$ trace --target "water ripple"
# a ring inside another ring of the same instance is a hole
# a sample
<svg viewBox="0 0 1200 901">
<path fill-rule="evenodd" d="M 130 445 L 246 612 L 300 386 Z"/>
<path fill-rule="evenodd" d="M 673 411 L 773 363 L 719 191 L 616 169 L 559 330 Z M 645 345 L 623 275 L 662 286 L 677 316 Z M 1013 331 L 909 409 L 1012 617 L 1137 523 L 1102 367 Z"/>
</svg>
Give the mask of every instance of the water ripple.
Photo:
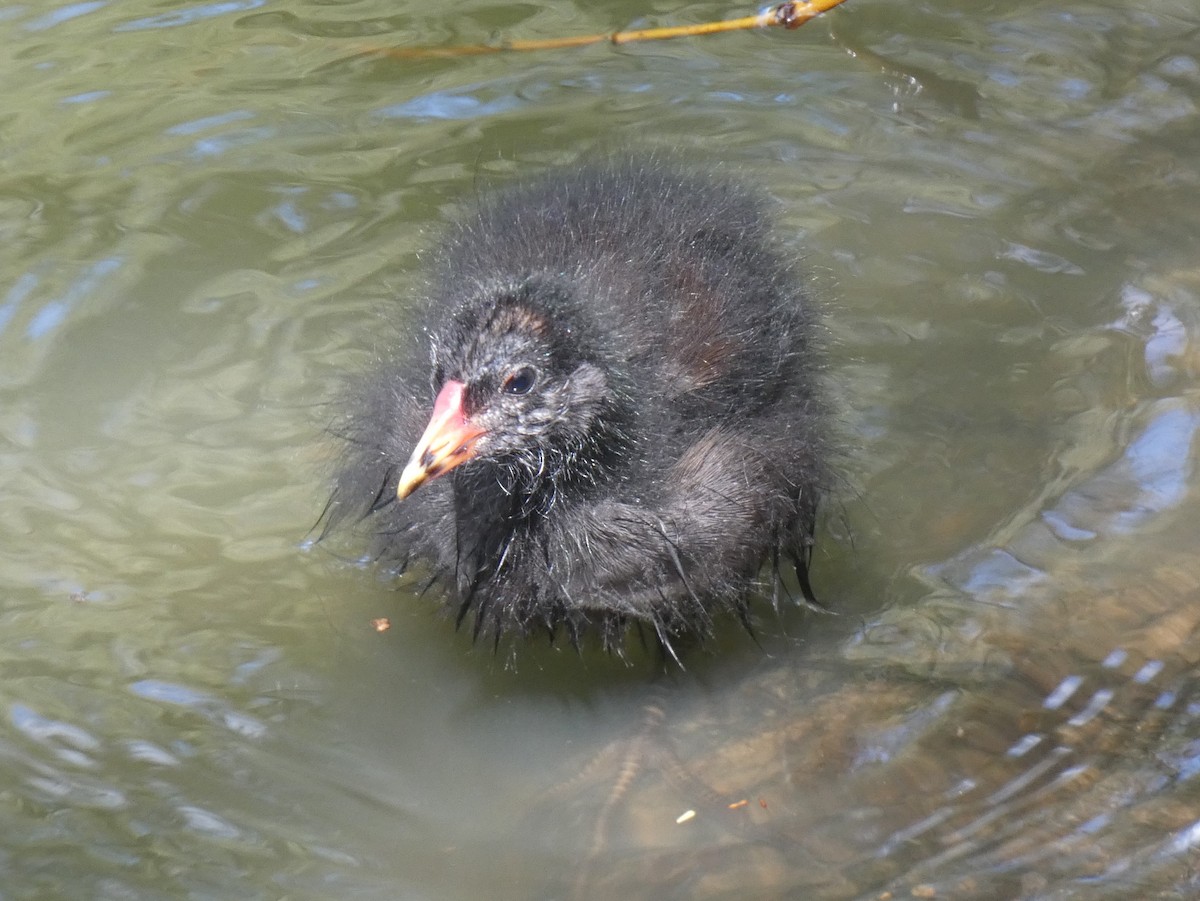
<svg viewBox="0 0 1200 901">
<path fill-rule="evenodd" d="M 234 0 L 234 2 L 223 2 L 201 5 L 168 13 L 135 19 L 117 26 L 113 30 L 119 32 L 137 31 L 185 26 L 207 19 L 255 9 L 264 5 L 265 0 Z"/>
<path fill-rule="evenodd" d="M 234 732 L 245 737 L 256 738 L 263 736 L 267 731 L 264 723 L 253 717 L 231 709 L 225 702 L 211 695 L 178 684 L 159 680 L 147 679 L 134 682 L 129 688 L 137 695 L 149 700 L 173 704 L 199 712 L 207 719 L 217 722 Z"/>
</svg>

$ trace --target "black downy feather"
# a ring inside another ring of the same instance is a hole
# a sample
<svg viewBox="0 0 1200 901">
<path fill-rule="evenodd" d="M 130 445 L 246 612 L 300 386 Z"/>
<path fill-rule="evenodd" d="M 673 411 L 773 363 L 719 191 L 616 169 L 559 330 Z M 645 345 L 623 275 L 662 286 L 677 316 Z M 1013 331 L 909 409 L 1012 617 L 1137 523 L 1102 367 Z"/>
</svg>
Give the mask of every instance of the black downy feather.
<svg viewBox="0 0 1200 901">
<path fill-rule="evenodd" d="M 346 438 L 343 464 L 323 519 L 324 528 L 364 520 L 374 534 L 374 554 L 384 567 L 423 561 L 459 625 L 472 615 L 474 635 L 563 631 L 574 646 L 591 632 L 608 648 L 621 652 L 629 625 L 646 626 L 675 662 L 680 638 L 711 635 L 717 614 L 731 613 L 750 630 L 748 598 L 767 589 L 777 605 L 785 556 L 793 563 L 803 598 L 816 605 L 809 577 L 816 500 L 827 486 L 827 411 L 822 388 L 818 316 L 793 265 L 771 233 L 769 206 L 758 194 L 722 177 L 653 159 L 631 157 L 589 164 L 502 192 L 453 225 L 436 251 L 432 289 L 399 333 L 395 351 L 351 389 L 336 432 Z M 464 413 L 485 430 L 470 460 L 396 501 L 396 481 L 427 424 L 434 396 L 447 378 L 464 383 Z M 530 391 L 504 393 L 504 381 L 523 368 L 535 374 Z"/>
</svg>

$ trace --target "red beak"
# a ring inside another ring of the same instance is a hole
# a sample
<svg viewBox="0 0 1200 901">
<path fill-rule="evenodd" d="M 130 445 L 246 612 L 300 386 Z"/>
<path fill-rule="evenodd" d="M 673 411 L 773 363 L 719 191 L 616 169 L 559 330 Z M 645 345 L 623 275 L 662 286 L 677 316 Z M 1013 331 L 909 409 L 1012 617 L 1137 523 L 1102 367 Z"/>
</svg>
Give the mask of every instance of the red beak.
<svg viewBox="0 0 1200 901">
<path fill-rule="evenodd" d="M 485 431 L 471 423 L 465 416 L 463 403 L 466 386 L 462 382 L 450 380 L 443 385 L 435 400 L 430 420 L 400 477 L 397 489 L 397 498 L 403 500 L 425 482 L 446 473 L 473 457 L 476 443 Z"/>
</svg>

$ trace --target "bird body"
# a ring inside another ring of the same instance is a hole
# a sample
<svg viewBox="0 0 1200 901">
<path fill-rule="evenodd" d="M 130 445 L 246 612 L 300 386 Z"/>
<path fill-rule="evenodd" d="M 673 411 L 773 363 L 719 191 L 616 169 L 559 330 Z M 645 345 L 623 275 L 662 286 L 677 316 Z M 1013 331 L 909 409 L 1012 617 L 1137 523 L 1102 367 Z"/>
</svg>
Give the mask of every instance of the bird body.
<svg viewBox="0 0 1200 901">
<path fill-rule="evenodd" d="M 715 615 L 727 609 L 743 617 L 764 564 L 793 560 L 804 578 L 818 496 L 826 478 L 825 406 L 818 378 L 817 315 L 771 233 L 766 204 L 757 194 L 725 179 L 654 160 L 630 158 L 591 164 L 501 192 L 453 225 L 436 252 L 432 289 L 416 314 L 420 327 L 352 391 L 341 427 L 348 448 L 329 508 L 330 522 L 362 516 L 373 525 L 376 557 L 398 571 L 420 561 L 443 590 L 460 619 L 473 614 L 476 634 L 565 630 L 574 642 L 593 629 L 607 648 L 619 650 L 630 623 L 648 624 L 668 650 L 681 634 L 709 635 Z"/>
</svg>

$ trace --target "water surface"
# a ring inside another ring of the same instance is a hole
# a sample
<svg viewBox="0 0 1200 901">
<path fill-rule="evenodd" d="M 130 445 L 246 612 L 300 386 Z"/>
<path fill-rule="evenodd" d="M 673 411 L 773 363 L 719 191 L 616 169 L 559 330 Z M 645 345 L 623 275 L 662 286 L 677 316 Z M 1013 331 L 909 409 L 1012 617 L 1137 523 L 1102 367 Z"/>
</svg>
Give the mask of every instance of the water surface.
<svg viewBox="0 0 1200 901">
<path fill-rule="evenodd" d="M 148 898 L 809 897 L 1188 897 L 1200 890 L 1191 861 L 1200 842 L 1196 433 L 1200 144 L 1195 5 L 1170 1 L 986 5 L 949 0 L 915 6 L 853 0 L 806 28 L 615 48 L 412 62 L 364 52 L 384 47 L 548 37 L 745 14 L 732 8 L 573 4 L 224 3 L 132 2 L 0 8 L 6 102 L 0 158 L 0 544 L 0 864 L 5 898 Z M 594 145 L 663 144 L 766 185 L 780 203 L 780 228 L 828 309 L 830 371 L 848 449 L 815 560 L 815 586 L 838 615 L 760 612 L 760 645 L 731 625 L 681 673 L 540 645 L 497 656 L 454 631 L 430 602 L 356 564 L 354 543 L 310 546 L 333 445 L 322 435 L 343 375 L 367 365 L 421 288 L 420 253 L 454 209 L 495 184 L 571 162 Z"/>
</svg>

